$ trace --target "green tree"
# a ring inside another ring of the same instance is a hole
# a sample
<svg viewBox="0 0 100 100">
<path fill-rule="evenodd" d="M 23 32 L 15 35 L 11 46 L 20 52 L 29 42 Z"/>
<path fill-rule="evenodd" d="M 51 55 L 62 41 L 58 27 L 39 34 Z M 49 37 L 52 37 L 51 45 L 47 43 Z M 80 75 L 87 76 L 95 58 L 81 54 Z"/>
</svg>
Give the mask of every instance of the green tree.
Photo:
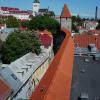
<svg viewBox="0 0 100 100">
<path fill-rule="evenodd" d="M 0 40 L 0 53 L 2 51 L 3 43 L 1 39 Z"/>
<path fill-rule="evenodd" d="M 29 25 L 29 21 L 27 20 L 28 21 L 23 21 L 21 22 L 21 26 L 26 27 L 30 26 Z"/>
<path fill-rule="evenodd" d="M 96 28 L 98 31 L 100 28 L 100 19 L 98 22 L 98 26 Z"/>
<path fill-rule="evenodd" d="M 0 24 L 4 24 L 6 22 L 2 19 L 0 19 Z"/>
<path fill-rule="evenodd" d="M 29 52 L 32 52 L 38 54 L 41 52 L 40 46 L 41 46 L 38 36 L 35 32 L 31 31 L 27 31 L 19 32 L 21 31 L 17 31 L 15 32 L 14 32 L 10 35 L 8 37 L 4 45 L 3 52 L 3 56 L 4 54 L 3 59 L 4 63 L 10 63 L 20 57 L 24 55 Z"/>
<path fill-rule="evenodd" d="M 78 30 L 75 24 L 72 23 L 72 29 L 74 32 L 78 32 Z"/>
<path fill-rule="evenodd" d="M 55 13 L 52 11 L 48 11 L 48 12 L 44 14 L 44 16 L 51 17 L 51 18 L 55 17 Z"/>
<path fill-rule="evenodd" d="M 20 21 L 14 17 L 13 16 L 9 16 L 6 21 L 7 27 L 10 28 L 18 28 L 20 25 Z"/>
<path fill-rule="evenodd" d="M 74 24 L 75 22 L 77 26 L 82 26 L 83 24 L 83 20 L 78 16 L 72 16 L 72 21 Z"/>
<path fill-rule="evenodd" d="M 38 17 L 33 17 L 32 20 L 29 21 L 29 24 L 27 24 L 28 26 L 27 27 L 32 30 L 32 29 L 37 30 L 42 30 L 47 29 L 53 33 L 53 34 L 57 34 L 60 28 L 60 26 L 58 22 L 54 19 L 47 16 L 36 16 Z"/>
<path fill-rule="evenodd" d="M 78 32 L 77 26 L 82 26 L 83 24 L 84 19 L 82 19 L 78 16 L 72 16 L 72 30 L 76 32 Z"/>
</svg>

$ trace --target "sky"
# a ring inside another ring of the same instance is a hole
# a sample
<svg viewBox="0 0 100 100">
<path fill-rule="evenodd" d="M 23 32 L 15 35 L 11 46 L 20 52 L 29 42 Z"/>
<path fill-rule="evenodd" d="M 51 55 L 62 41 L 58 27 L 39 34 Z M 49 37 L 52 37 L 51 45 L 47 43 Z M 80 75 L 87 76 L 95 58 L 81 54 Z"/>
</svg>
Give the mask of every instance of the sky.
<svg viewBox="0 0 100 100">
<path fill-rule="evenodd" d="M 76 15 L 79 14 L 80 16 L 87 17 L 94 17 L 95 15 L 95 9 L 97 5 L 99 7 L 100 5 L 100 0 L 40 0 L 41 6 L 41 8 L 48 8 L 49 6 L 49 9 L 54 11 L 56 14 L 56 15 L 60 15 L 61 12 L 64 4 L 65 2 L 69 8 L 70 11 L 72 15 Z M 32 2 L 35 0 L 0 0 L 0 6 L 15 7 L 25 10 L 32 10 Z M 99 10 L 98 13 L 99 19 L 100 17 L 100 8 L 97 9 Z"/>
</svg>

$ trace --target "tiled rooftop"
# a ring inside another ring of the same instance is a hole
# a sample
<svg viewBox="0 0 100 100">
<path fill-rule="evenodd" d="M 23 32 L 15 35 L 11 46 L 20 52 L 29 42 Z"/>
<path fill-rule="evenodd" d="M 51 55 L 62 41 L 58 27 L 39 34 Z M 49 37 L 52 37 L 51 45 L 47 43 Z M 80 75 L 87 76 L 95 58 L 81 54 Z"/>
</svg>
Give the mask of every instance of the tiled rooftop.
<svg viewBox="0 0 100 100">
<path fill-rule="evenodd" d="M 66 4 L 65 4 L 62 12 L 60 17 L 63 18 L 71 18 L 71 15 L 69 10 Z"/>
<path fill-rule="evenodd" d="M 12 91 L 10 87 L 0 78 L 0 100 L 6 100 L 8 98 Z"/>
<path fill-rule="evenodd" d="M 99 51 L 100 51 L 100 35 L 92 35 L 82 34 L 80 35 L 75 35 L 74 38 L 74 42 L 76 47 L 78 47 L 87 48 L 89 44 L 95 44 Z"/>
<path fill-rule="evenodd" d="M 29 14 L 29 12 L 27 11 L 21 10 L 18 8 L 6 7 L 0 7 L 2 11 L 7 11 L 14 14 L 14 13 L 19 14 Z"/>
</svg>

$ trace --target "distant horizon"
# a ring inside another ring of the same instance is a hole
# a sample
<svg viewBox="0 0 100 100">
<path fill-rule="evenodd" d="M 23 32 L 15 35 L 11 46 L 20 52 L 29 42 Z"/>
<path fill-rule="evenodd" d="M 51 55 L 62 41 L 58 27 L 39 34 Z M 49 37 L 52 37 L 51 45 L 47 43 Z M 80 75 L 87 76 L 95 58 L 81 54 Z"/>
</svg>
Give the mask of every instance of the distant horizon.
<svg viewBox="0 0 100 100">
<path fill-rule="evenodd" d="M 68 0 L 52 0 L 52 3 L 51 0 L 40 0 L 41 6 L 41 8 L 48 8 L 49 6 L 49 10 L 50 10 L 54 11 L 56 15 L 60 15 L 64 4 L 66 3 L 72 15 L 78 15 L 78 14 L 82 17 L 90 18 L 94 18 L 95 16 L 95 10 L 97 5 L 98 7 L 98 18 L 100 18 L 100 8 L 99 10 L 100 1 L 98 0 L 91 0 L 93 1 L 89 0 L 88 1 L 84 0 L 85 1 L 77 0 L 73 0 L 75 1 L 71 0 L 70 1 Z M 18 8 L 22 10 L 32 10 L 32 2 L 35 0 L 25 0 L 27 1 L 21 0 L 0 0 L 0 7 L 4 6 L 5 7 L 13 7 Z"/>
</svg>

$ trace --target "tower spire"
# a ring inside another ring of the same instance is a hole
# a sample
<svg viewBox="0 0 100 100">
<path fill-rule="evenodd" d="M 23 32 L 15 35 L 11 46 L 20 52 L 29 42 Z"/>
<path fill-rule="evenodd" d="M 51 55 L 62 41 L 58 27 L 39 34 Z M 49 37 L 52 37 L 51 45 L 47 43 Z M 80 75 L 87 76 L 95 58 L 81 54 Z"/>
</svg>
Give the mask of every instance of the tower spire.
<svg viewBox="0 0 100 100">
<path fill-rule="evenodd" d="M 61 14 L 62 19 L 63 18 L 71 18 L 71 15 L 69 10 L 66 4 L 65 3 Z"/>
<path fill-rule="evenodd" d="M 34 3 L 40 3 L 40 1 L 38 0 L 34 0 L 33 4 Z"/>
</svg>

